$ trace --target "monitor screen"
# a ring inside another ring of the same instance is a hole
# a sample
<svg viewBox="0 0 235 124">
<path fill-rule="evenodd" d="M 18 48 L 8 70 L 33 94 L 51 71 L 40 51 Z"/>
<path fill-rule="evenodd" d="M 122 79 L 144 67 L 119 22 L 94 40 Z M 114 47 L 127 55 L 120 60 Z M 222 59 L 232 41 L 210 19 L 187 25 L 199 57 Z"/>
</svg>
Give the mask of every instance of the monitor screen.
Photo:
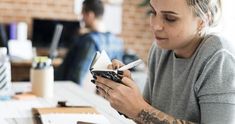
<svg viewBox="0 0 235 124">
<path fill-rule="evenodd" d="M 63 29 L 59 43 L 58 47 L 62 47 L 67 48 L 73 43 L 73 39 L 77 36 L 80 26 L 79 21 L 73 21 L 55 20 L 38 19 L 34 19 L 33 21 L 32 34 L 32 43 L 34 47 L 45 48 L 49 48 L 51 44 L 52 40 L 56 25 L 58 24 L 62 24 L 63 25 Z"/>
</svg>

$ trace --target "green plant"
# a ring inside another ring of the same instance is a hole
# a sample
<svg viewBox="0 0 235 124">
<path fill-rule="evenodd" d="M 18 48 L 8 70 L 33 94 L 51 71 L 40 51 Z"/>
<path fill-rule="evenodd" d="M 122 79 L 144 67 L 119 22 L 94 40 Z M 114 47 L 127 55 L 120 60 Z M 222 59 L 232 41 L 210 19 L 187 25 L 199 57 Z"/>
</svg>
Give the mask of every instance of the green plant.
<svg viewBox="0 0 235 124">
<path fill-rule="evenodd" d="M 151 0 L 143 0 L 142 3 L 139 4 L 140 7 L 144 7 L 148 5 L 150 1 Z"/>
<path fill-rule="evenodd" d="M 149 4 L 150 0 L 144 0 L 137 6 L 142 7 L 147 7 L 146 14 L 148 17 L 150 15 L 150 11 Z"/>
</svg>

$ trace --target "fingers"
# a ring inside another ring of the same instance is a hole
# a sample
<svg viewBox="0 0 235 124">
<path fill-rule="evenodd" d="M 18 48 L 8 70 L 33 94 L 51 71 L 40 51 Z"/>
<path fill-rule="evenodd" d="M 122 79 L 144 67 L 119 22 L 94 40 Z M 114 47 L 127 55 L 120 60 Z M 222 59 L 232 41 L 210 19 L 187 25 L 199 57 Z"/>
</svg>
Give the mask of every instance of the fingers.
<svg viewBox="0 0 235 124">
<path fill-rule="evenodd" d="M 124 70 L 126 71 L 118 71 L 118 74 L 123 77 L 126 77 L 131 78 L 131 72 L 128 70 Z"/>
<path fill-rule="evenodd" d="M 105 94 L 105 90 L 98 86 L 96 87 L 98 91 L 98 95 L 103 96 L 104 98 Z"/>
<path fill-rule="evenodd" d="M 100 85 L 97 85 L 98 94 L 108 100 L 109 94 L 109 92 L 110 94 L 112 89 L 102 84 L 98 84 Z"/>
<path fill-rule="evenodd" d="M 127 77 L 123 77 L 122 79 L 122 83 L 127 86 L 133 88 L 137 87 L 136 86 L 132 79 L 131 79 Z"/>
<path fill-rule="evenodd" d="M 112 89 L 114 89 L 120 85 L 122 85 L 122 84 L 115 82 L 109 79 L 98 76 L 97 75 L 96 84 L 98 86 L 103 87 L 103 85 Z M 122 83 L 127 86 L 130 87 L 134 87 L 136 86 L 132 79 L 130 77 L 131 74 L 130 71 L 123 71 L 123 75 L 130 75 L 128 76 L 122 76 Z"/>
<path fill-rule="evenodd" d="M 115 59 L 113 60 L 112 61 L 112 65 L 109 66 L 113 68 L 113 69 L 117 69 L 125 65 L 120 61 Z M 118 71 L 118 74 L 122 76 L 131 77 L 131 72 L 128 70 L 124 70 L 126 71 Z"/>
<path fill-rule="evenodd" d="M 115 59 L 113 59 L 112 62 L 112 69 L 117 69 L 125 65 L 120 61 Z"/>
<path fill-rule="evenodd" d="M 114 70 L 119 68 L 125 65 L 120 61 L 116 59 L 113 59 L 112 62 L 112 64 L 108 65 L 108 69 L 110 69 Z M 127 77 L 131 78 L 131 72 L 128 70 L 124 70 L 126 71 L 118 71 L 118 74 L 122 77 L 126 76 Z"/>
<path fill-rule="evenodd" d="M 113 68 L 112 64 L 109 64 L 107 68 L 113 70 Z"/>
<path fill-rule="evenodd" d="M 113 89 L 119 85 L 120 85 L 120 84 L 106 78 L 105 78 L 98 76 L 97 75 L 96 84 L 98 86 L 104 87 L 105 86 L 110 88 Z"/>
<path fill-rule="evenodd" d="M 98 93 L 98 95 L 102 96 L 103 98 L 107 99 L 107 94 L 105 90 L 99 87 L 97 87 Z"/>
<path fill-rule="evenodd" d="M 123 84 L 118 83 L 108 79 L 101 77 L 97 76 L 96 83 L 96 85 L 104 90 L 108 89 L 106 88 L 116 89 L 118 86 L 123 85 L 124 85 L 131 88 L 135 88 L 137 87 L 135 83 L 134 84 L 133 80 L 127 77 L 123 77 L 122 80 L 122 82 Z"/>
</svg>

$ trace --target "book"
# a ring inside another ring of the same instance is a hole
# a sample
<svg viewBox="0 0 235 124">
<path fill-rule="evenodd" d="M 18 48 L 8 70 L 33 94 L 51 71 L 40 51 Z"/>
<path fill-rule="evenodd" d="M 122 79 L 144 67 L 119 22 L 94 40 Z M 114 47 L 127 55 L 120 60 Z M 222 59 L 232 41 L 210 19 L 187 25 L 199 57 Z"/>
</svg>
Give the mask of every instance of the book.
<svg viewBox="0 0 235 124">
<path fill-rule="evenodd" d="M 83 124 L 110 124 L 110 123 L 106 117 L 101 114 L 100 114 L 92 107 L 86 106 L 82 106 L 80 107 L 60 107 L 42 108 L 35 108 L 33 109 L 33 113 L 35 118 L 35 122 L 38 124 L 78 124 L 76 123 Z"/>
<path fill-rule="evenodd" d="M 108 69 L 108 65 L 112 64 L 112 63 L 106 52 L 103 49 L 101 53 L 99 51 L 97 52 L 96 53 L 93 59 L 90 67 L 90 71 L 93 76 L 100 76 L 106 78 L 107 78 L 116 82 L 121 83 L 122 76 L 118 74 L 118 71 L 122 71 L 130 69 L 142 63 L 143 61 L 140 59 L 137 60 L 126 65 L 125 65 L 120 68 L 114 70 L 112 69 Z"/>
</svg>

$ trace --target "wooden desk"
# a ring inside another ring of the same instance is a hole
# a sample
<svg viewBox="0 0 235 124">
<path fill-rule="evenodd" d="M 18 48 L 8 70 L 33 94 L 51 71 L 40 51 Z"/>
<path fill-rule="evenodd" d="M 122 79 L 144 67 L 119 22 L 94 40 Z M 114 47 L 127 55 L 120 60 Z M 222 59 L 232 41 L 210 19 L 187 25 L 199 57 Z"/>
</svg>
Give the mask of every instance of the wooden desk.
<svg viewBox="0 0 235 124">
<path fill-rule="evenodd" d="M 95 94 L 90 93 L 86 91 L 74 83 L 70 82 L 57 82 L 55 83 L 54 94 L 54 98 L 52 99 L 48 99 L 38 98 L 30 100 L 12 100 L 8 101 L 0 102 L 0 123 L 3 124 L 7 123 L 8 124 L 33 124 L 32 115 L 31 109 L 34 107 L 44 107 L 55 106 L 57 101 L 60 100 L 65 100 L 74 105 L 78 105 L 93 106 L 97 111 L 105 116 L 110 122 L 110 124 L 136 124 L 131 120 L 127 119 L 123 116 L 119 115 L 110 105 L 106 100 L 99 96 Z M 27 82 L 27 83 L 22 82 L 18 83 L 13 83 L 13 89 L 18 92 L 21 91 L 30 91 L 31 89 L 31 84 Z M 4 121 L 5 123 L 2 122 Z"/>
<path fill-rule="evenodd" d="M 32 61 L 20 61 L 18 62 L 11 62 L 11 71 L 12 81 L 29 81 L 30 75 L 30 70 L 32 63 Z M 62 62 L 62 59 L 58 58 L 57 58 L 53 60 L 53 64 L 54 68 L 58 67 Z"/>
</svg>

